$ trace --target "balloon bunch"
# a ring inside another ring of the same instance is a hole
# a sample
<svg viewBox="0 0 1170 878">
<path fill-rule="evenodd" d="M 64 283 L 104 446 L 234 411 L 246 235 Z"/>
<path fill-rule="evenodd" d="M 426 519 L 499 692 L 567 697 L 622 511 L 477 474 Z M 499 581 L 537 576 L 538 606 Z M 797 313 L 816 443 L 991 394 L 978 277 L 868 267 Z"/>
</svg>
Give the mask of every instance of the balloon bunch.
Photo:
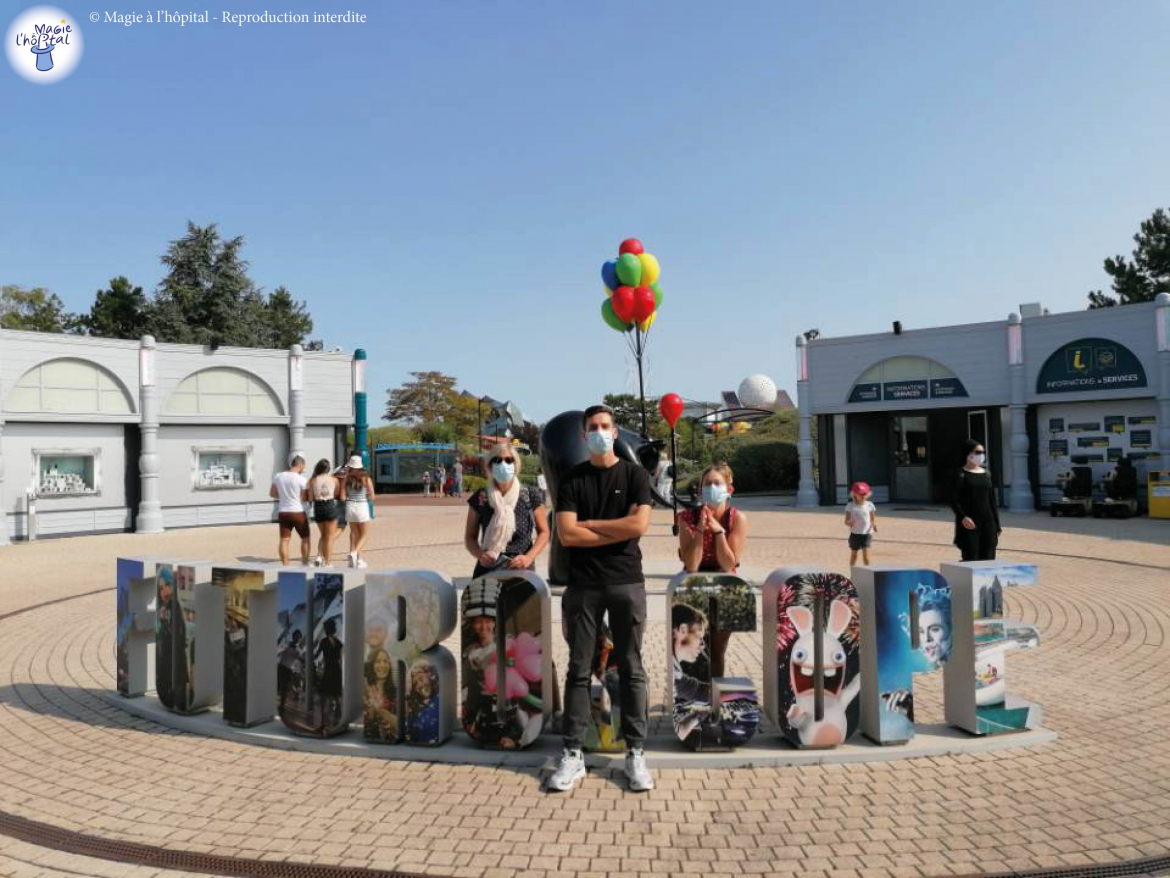
<svg viewBox="0 0 1170 878">
<path fill-rule="evenodd" d="M 601 272 L 607 295 L 602 304 L 602 315 L 604 322 L 616 331 L 628 332 L 636 328 L 645 334 L 654 323 L 663 298 L 661 286 L 658 282 L 660 267 L 656 257 L 644 251 L 642 242 L 631 237 L 620 244 L 618 257 L 603 264 Z"/>
</svg>

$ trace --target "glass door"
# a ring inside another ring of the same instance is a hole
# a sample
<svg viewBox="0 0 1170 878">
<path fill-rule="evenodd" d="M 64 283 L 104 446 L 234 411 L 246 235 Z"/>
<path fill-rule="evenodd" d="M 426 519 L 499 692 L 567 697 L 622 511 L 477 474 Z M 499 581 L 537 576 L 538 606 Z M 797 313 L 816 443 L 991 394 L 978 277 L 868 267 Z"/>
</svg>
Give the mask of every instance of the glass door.
<svg viewBox="0 0 1170 878">
<path fill-rule="evenodd" d="M 892 499 L 901 502 L 930 502 L 930 465 L 928 419 L 927 415 L 917 416 L 893 416 L 891 420 L 894 479 Z"/>
</svg>

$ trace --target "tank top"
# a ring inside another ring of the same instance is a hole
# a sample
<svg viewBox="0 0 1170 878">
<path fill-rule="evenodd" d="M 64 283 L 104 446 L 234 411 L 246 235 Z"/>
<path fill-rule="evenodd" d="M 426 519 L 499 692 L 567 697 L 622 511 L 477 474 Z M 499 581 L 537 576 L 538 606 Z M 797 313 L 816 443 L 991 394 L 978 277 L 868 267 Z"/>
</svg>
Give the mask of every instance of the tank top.
<svg viewBox="0 0 1170 878">
<path fill-rule="evenodd" d="M 312 494 L 314 501 L 323 502 L 334 499 L 336 495 L 337 484 L 336 479 L 327 474 L 322 476 L 316 477 L 313 481 Z"/>
<path fill-rule="evenodd" d="M 368 500 L 367 496 L 364 478 L 359 486 L 355 487 L 352 482 L 347 480 L 346 489 L 346 496 L 347 502 L 364 502 Z"/>
<path fill-rule="evenodd" d="M 699 570 L 703 572 L 716 572 L 721 571 L 715 544 L 715 536 L 710 530 L 704 530 L 703 537 L 702 555 L 700 561 Z M 733 531 L 736 515 L 736 508 L 729 505 L 719 522 L 728 535 Z M 687 509 L 683 513 L 684 521 L 692 528 L 696 527 L 697 518 L 694 510 Z M 736 572 L 738 568 L 733 568 L 732 573 Z"/>
</svg>

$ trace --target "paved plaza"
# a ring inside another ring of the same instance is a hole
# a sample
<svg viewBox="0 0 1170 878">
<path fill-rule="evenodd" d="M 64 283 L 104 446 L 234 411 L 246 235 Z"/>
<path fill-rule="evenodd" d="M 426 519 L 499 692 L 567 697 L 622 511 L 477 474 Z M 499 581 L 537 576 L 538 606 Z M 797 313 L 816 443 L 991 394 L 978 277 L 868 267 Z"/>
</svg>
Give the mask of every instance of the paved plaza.
<svg viewBox="0 0 1170 878">
<path fill-rule="evenodd" d="M 5 828 L 22 819 L 91 837 L 195 853 L 473 878 L 674 874 L 844 876 L 960 875 L 1077 867 L 1170 855 L 1170 521 L 1105 521 L 1005 515 L 1000 557 L 1040 565 L 1040 585 L 1006 592 L 1006 615 L 1040 627 L 1040 649 L 1011 655 L 1010 690 L 1043 705 L 1045 726 L 1059 735 L 1055 742 L 960 755 L 882 762 L 747 768 L 663 769 L 651 794 L 629 794 L 619 770 L 595 769 L 575 793 L 554 797 L 540 791 L 540 767 L 455 765 L 293 752 L 181 733 L 123 711 L 109 695 L 114 685 L 114 558 L 124 554 L 253 561 L 275 560 L 275 526 L 261 525 L 67 539 L 0 547 L 0 870 L 0 875 L 179 875 L 155 866 L 132 866 L 29 843 Z M 462 547 L 463 507 L 421 502 L 380 508 L 367 554 L 372 568 L 430 568 L 450 577 L 469 575 L 472 563 Z M 810 563 L 848 574 L 845 531 L 840 510 L 796 511 L 762 496 L 739 503 L 752 516 L 745 571 Z M 873 563 L 930 567 L 955 559 L 949 511 L 881 509 Z M 655 510 L 651 534 L 642 540 L 648 568 L 666 571 L 677 559 L 668 513 Z M 665 632 L 660 611 L 652 616 L 646 649 L 654 714 L 661 716 Z M 915 682 L 918 721 L 942 722 L 941 675 Z M 761 681 L 758 635 L 735 635 L 729 664 Z M 762 746 L 786 747 L 765 727 Z M 556 635 L 558 667 L 564 667 L 564 647 Z"/>
</svg>

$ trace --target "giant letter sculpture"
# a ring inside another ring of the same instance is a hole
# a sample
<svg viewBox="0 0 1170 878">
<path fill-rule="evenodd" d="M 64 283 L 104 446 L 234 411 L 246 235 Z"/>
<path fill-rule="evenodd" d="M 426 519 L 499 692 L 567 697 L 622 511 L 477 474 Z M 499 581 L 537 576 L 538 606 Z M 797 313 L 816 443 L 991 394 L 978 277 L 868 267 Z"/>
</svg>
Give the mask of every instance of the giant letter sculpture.
<svg viewBox="0 0 1170 878">
<path fill-rule="evenodd" d="M 757 693 L 749 678 L 712 675 L 712 664 L 722 665 L 723 656 L 716 651 L 726 650 L 729 632 L 756 631 L 756 606 L 754 590 L 747 582 L 732 574 L 680 573 L 669 582 L 667 593 L 667 603 L 670 621 L 666 644 L 668 673 L 667 702 L 672 708 L 672 719 L 677 737 L 694 750 L 735 747 L 749 742 L 759 725 L 760 715 Z"/>
<path fill-rule="evenodd" d="M 554 683 L 551 667 L 551 604 L 548 586 L 532 572 L 515 570 L 489 573 L 469 583 L 462 596 L 461 627 L 462 679 L 462 723 L 468 735 L 483 746 L 508 749 L 527 747 L 537 739 L 551 715 L 551 696 Z"/>
<path fill-rule="evenodd" d="M 1041 706 L 1007 694 L 1006 653 L 1014 649 L 1030 649 L 1039 645 L 1039 634 L 1035 626 L 1004 620 L 1002 594 L 1005 586 L 1036 584 L 1037 568 L 1031 565 L 1014 565 L 999 561 L 942 564 L 941 569 L 951 586 L 954 639 L 953 655 L 944 670 L 945 718 L 949 724 L 978 735 L 990 735 L 1037 727 L 1041 721 Z"/>
<path fill-rule="evenodd" d="M 360 646 L 362 631 L 363 572 L 354 570 L 309 570 L 302 568 L 281 568 L 278 573 L 277 641 L 274 653 L 277 671 L 277 708 L 282 722 L 296 734 L 317 737 L 331 737 L 345 732 L 360 710 L 362 692 Z"/>
<path fill-rule="evenodd" d="M 451 736 L 455 723 L 457 695 L 456 665 L 452 654 L 440 644 L 454 631 L 456 620 L 456 593 L 453 585 L 437 573 L 418 570 L 369 574 L 366 586 L 364 735 L 370 741 L 393 744 L 404 740 L 409 744 L 431 746 L 442 744 Z"/>
<path fill-rule="evenodd" d="M 231 567 L 212 567 L 212 583 L 224 590 L 224 640 L 223 719 L 231 725 L 250 726 L 271 720 L 276 712 L 277 683 L 275 678 L 277 585 L 277 568 L 259 565 L 240 565 Z"/>
<path fill-rule="evenodd" d="M 857 594 L 849 578 L 814 567 L 791 567 L 774 570 L 763 586 L 763 651 L 765 690 L 765 711 L 792 745 L 803 748 L 829 748 L 846 741 L 857 729 L 860 719 L 860 623 Z"/>
<path fill-rule="evenodd" d="M 167 709 L 180 714 L 194 714 L 205 710 L 219 701 L 222 691 L 224 651 L 221 646 L 220 630 L 224 616 L 224 591 L 212 585 L 211 562 L 176 561 L 157 564 L 156 570 L 157 593 L 155 650 L 156 690 L 159 700 Z"/>
<path fill-rule="evenodd" d="M 116 569 L 117 622 L 116 633 L 116 677 L 119 694 L 130 697 L 142 696 L 145 692 L 150 675 L 150 648 L 154 635 L 155 618 L 150 606 L 155 596 L 155 561 L 139 558 L 118 558 Z"/>
<path fill-rule="evenodd" d="M 874 567 L 853 567 L 853 576 L 861 603 L 862 665 L 863 671 L 861 721 L 863 733 L 876 743 L 884 745 L 908 742 L 914 735 L 913 675 L 937 670 L 949 660 L 953 644 L 950 588 L 940 574 L 927 570 Z"/>
</svg>

